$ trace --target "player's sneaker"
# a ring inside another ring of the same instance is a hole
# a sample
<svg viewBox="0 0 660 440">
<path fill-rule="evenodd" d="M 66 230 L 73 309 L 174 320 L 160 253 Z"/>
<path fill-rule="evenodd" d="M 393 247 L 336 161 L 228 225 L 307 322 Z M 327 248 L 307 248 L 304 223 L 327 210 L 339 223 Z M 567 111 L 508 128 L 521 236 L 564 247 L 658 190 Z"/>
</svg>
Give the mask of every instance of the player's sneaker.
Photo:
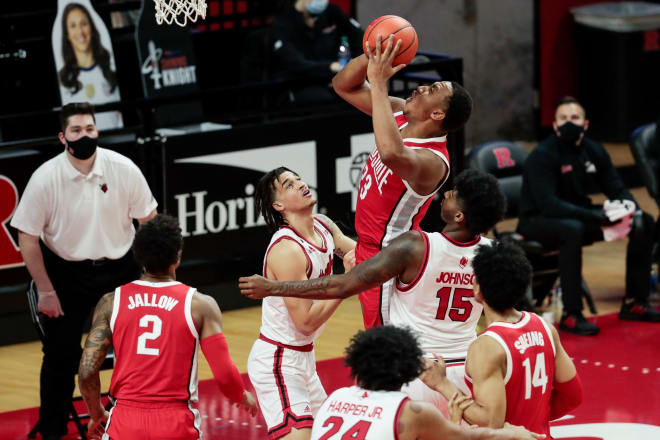
<svg viewBox="0 0 660 440">
<path fill-rule="evenodd" d="M 624 301 L 619 314 L 619 319 L 626 320 L 632 320 L 652 322 L 660 322 L 660 312 L 654 307 L 647 302 L 640 302 L 634 301 L 626 302 Z"/>
<path fill-rule="evenodd" d="M 564 315 L 561 320 L 559 325 L 559 329 L 565 331 L 580 335 L 595 335 L 599 332 L 600 328 L 596 325 L 590 322 L 580 313 L 576 314 Z"/>
</svg>

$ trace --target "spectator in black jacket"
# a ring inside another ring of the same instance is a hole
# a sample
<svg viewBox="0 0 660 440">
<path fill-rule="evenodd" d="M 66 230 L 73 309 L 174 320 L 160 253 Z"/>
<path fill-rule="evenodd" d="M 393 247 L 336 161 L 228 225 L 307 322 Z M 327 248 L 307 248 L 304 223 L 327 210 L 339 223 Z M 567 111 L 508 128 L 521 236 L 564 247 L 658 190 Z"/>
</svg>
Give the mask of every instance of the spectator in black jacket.
<svg viewBox="0 0 660 440">
<path fill-rule="evenodd" d="M 659 322 L 660 313 L 648 304 L 649 282 L 653 236 L 653 220 L 650 215 L 641 211 L 616 171 L 606 150 L 599 144 L 585 136 L 589 121 L 585 117 L 585 110 L 575 98 L 565 97 L 558 103 L 553 124 L 555 134 L 541 142 L 530 155 L 524 165 L 518 232 L 529 239 L 540 241 L 547 249 L 560 249 L 559 266 L 564 306 L 564 311 L 559 328 L 576 334 L 591 335 L 598 333 L 599 327 L 583 318 L 581 293 L 582 245 L 603 239 L 602 226 L 611 225 L 602 207 L 593 204 L 587 194 L 601 192 L 611 200 L 624 199 L 634 201 L 637 209 L 629 236 L 626 263 L 626 293 L 619 315 L 619 319 L 626 319 Z"/>
<path fill-rule="evenodd" d="M 358 22 L 352 18 L 347 17 L 339 7 L 324 0 L 294 0 L 294 4 L 275 18 L 272 27 L 272 36 L 274 55 L 274 64 L 273 69 L 275 77 L 290 79 L 295 78 L 327 78 L 329 84 L 332 76 L 339 71 L 338 52 L 342 37 L 347 37 L 353 57 L 362 52 L 362 38 L 363 32 Z M 335 98 L 330 89 L 321 85 L 314 87 L 302 87 L 294 90 L 289 100 L 299 104 L 328 101 Z"/>
</svg>

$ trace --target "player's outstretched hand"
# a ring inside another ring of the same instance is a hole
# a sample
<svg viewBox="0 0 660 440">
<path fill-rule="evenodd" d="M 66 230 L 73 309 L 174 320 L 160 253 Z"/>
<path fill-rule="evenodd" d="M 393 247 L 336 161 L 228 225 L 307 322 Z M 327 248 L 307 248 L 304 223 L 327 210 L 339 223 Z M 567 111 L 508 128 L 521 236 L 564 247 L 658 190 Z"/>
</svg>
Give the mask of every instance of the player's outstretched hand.
<svg viewBox="0 0 660 440">
<path fill-rule="evenodd" d="M 344 256 L 343 260 L 343 264 L 345 271 L 345 273 L 347 273 L 354 268 L 356 264 L 355 249 L 351 249 L 351 250 L 347 252 Z"/>
<path fill-rule="evenodd" d="M 273 283 L 267 279 L 256 274 L 249 277 L 239 277 L 239 286 L 241 294 L 252 299 L 261 299 L 270 295 L 270 289 Z"/>
<path fill-rule="evenodd" d="M 446 378 L 446 366 L 442 357 L 434 353 L 433 352 L 434 359 L 426 359 L 426 367 L 420 378 L 426 385 L 435 390 L 438 389 Z"/>
<path fill-rule="evenodd" d="M 463 418 L 463 414 L 466 409 L 474 402 L 470 397 L 456 391 L 450 400 L 449 399 L 448 406 L 448 410 L 450 417 L 450 422 L 460 425 Z"/>
<path fill-rule="evenodd" d="M 529 431 L 521 426 L 512 425 L 507 422 L 504 425 L 502 429 L 511 440 L 526 440 L 543 439 L 546 437 L 544 434 L 540 434 Z"/>
<path fill-rule="evenodd" d="M 381 40 L 381 35 L 379 33 L 374 54 L 366 41 L 368 61 L 367 76 L 371 83 L 381 82 L 385 82 L 395 74 L 407 65 L 403 64 L 392 66 L 394 59 L 399 52 L 401 44 L 401 40 L 394 41 L 394 36 L 390 35 L 386 40 L 384 49 L 382 48 L 383 44 Z"/>
<path fill-rule="evenodd" d="M 258 405 L 256 401 L 250 392 L 246 391 L 243 399 L 240 403 L 236 403 L 235 405 L 249 413 L 253 417 L 255 417 L 258 411 Z"/>
<path fill-rule="evenodd" d="M 109 413 L 104 410 L 103 412 L 103 416 L 98 419 L 90 419 L 88 426 L 87 437 L 91 440 L 100 439 L 105 432 L 105 425 L 109 417 Z"/>
</svg>

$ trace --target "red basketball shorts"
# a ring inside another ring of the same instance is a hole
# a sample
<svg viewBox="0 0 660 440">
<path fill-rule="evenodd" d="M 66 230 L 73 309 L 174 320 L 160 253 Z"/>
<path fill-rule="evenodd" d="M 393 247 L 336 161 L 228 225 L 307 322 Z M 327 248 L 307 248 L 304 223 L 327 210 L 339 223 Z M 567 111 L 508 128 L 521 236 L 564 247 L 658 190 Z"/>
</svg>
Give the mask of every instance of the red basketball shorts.
<svg viewBox="0 0 660 440">
<path fill-rule="evenodd" d="M 393 280 L 389 280 L 381 285 L 362 292 L 358 296 L 362 306 L 363 322 L 365 330 L 389 322 L 389 300 L 392 293 Z M 359 264 L 378 253 L 380 249 L 375 245 L 366 245 L 358 241 L 356 248 L 356 263 Z"/>
<path fill-rule="evenodd" d="M 116 405 L 111 410 L 103 440 L 147 440 L 151 439 L 186 440 L 193 440 L 202 439 L 201 426 L 201 417 L 198 411 L 183 403 L 144 403 L 121 401 L 117 401 Z"/>
</svg>

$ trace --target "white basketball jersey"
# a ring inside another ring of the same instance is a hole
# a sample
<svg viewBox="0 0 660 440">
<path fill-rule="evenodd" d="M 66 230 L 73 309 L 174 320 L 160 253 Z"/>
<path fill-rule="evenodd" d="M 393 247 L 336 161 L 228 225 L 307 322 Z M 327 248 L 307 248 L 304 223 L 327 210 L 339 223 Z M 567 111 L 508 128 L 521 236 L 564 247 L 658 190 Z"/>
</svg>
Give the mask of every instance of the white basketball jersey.
<svg viewBox="0 0 660 440">
<path fill-rule="evenodd" d="M 310 440 L 339 440 L 349 438 L 369 440 L 393 440 L 398 439 L 398 421 L 404 405 L 408 398 L 405 393 L 393 391 L 372 391 L 353 386 L 338 389 L 326 399 L 315 417 Z"/>
<path fill-rule="evenodd" d="M 307 279 L 313 279 L 332 274 L 334 246 L 334 240 L 329 227 L 318 219 L 314 217 L 314 229 L 322 237 L 323 246 L 319 247 L 307 241 L 293 228 L 287 225 L 283 226 L 273 235 L 264 258 L 263 276 L 267 277 L 267 261 L 268 255 L 273 246 L 282 240 L 292 240 L 298 244 L 307 258 Z M 262 308 L 262 318 L 261 333 L 272 340 L 289 345 L 306 345 L 312 342 L 321 332 L 324 326 L 319 327 L 313 335 L 305 335 L 297 330 L 294 323 L 289 314 L 283 298 L 279 297 L 268 297 L 263 299 Z"/>
<path fill-rule="evenodd" d="M 474 298 L 472 282 L 474 275 L 471 263 L 478 245 L 489 244 L 490 239 L 479 236 L 469 243 L 459 243 L 442 233 L 430 233 L 420 232 L 425 242 L 425 257 L 423 265 L 416 277 L 410 284 L 404 285 L 397 278 L 390 306 L 390 323 L 397 326 L 408 326 L 416 332 L 423 350 L 429 355 L 433 352 L 441 355 L 446 359 L 465 359 L 469 345 L 476 337 L 476 326 L 483 308 Z"/>
</svg>

